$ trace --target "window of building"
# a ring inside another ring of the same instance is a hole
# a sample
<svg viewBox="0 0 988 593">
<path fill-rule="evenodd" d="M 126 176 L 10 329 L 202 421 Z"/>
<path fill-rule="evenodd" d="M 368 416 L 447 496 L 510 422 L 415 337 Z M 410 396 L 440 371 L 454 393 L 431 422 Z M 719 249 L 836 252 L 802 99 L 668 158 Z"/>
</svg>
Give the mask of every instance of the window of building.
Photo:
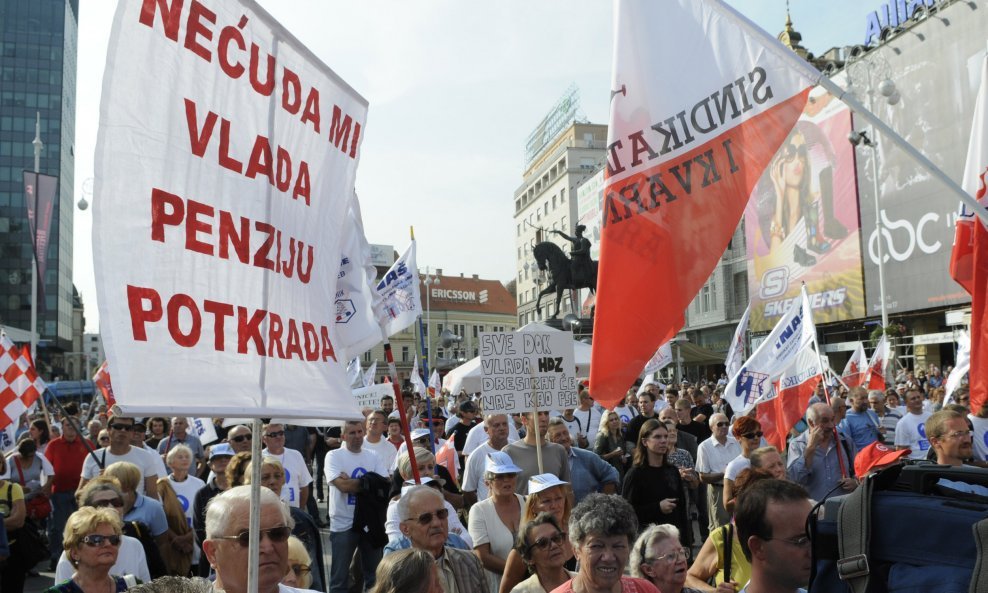
<svg viewBox="0 0 988 593">
<path fill-rule="evenodd" d="M 408 362 L 410 361 L 409 354 L 409 347 L 407 346 L 402 346 L 402 350 L 401 357 L 402 362 Z"/>
<path fill-rule="evenodd" d="M 560 197 L 559 195 L 560 200 L 560 204 L 565 203 L 565 196 L 566 190 L 565 188 L 560 191 Z"/>
<path fill-rule="evenodd" d="M 363 358 L 365 363 L 370 363 L 371 359 L 371 353 L 372 352 L 368 351 L 364 353 Z"/>
<path fill-rule="evenodd" d="M 552 198 L 552 206 L 553 210 L 555 210 L 557 206 L 557 197 L 554 195 Z"/>
</svg>

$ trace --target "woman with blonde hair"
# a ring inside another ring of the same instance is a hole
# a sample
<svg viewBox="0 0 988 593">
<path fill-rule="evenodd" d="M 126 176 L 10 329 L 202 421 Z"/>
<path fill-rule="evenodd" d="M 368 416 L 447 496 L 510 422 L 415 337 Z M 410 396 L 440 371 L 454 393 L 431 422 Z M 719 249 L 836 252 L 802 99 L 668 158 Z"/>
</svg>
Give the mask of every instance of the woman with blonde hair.
<svg viewBox="0 0 988 593">
<path fill-rule="evenodd" d="M 294 536 L 290 536 L 288 540 L 288 570 L 281 584 L 299 589 L 309 589 L 312 583 L 311 560 L 305 546 L 301 540 Z"/>
<path fill-rule="evenodd" d="M 227 466 L 225 473 L 229 487 L 230 488 L 236 487 L 244 484 L 244 474 L 246 470 L 250 465 L 251 457 L 251 453 L 245 451 L 236 454 L 232 457 Z"/>
<path fill-rule="evenodd" d="M 190 576 L 190 571 L 193 564 L 194 534 L 183 509 L 168 478 L 159 478 L 157 484 L 157 491 L 167 517 L 169 546 L 162 547 L 161 552 L 170 576 Z"/>
<path fill-rule="evenodd" d="M 371 593 L 443 593 L 443 589 L 438 575 L 436 562 L 433 556 L 426 551 L 414 548 L 410 548 L 386 555 L 376 569 L 376 584 Z M 481 593 L 479 592 L 459 592 L 463 593 Z"/>
<path fill-rule="evenodd" d="M 625 448 L 625 437 L 622 431 L 621 419 L 618 413 L 614 411 L 605 411 L 601 416 L 598 430 L 595 441 L 594 452 L 617 470 L 619 475 L 619 485 L 623 479 L 626 469 L 627 452 Z"/>
<path fill-rule="evenodd" d="M 101 593 L 126 591 L 129 587 L 138 584 L 138 580 L 132 575 L 111 575 L 110 571 L 117 560 L 122 539 L 122 523 L 118 514 L 112 509 L 84 507 L 72 514 L 67 521 L 63 537 L 63 547 L 75 569 L 71 579 L 48 588 L 45 593 Z"/>
</svg>

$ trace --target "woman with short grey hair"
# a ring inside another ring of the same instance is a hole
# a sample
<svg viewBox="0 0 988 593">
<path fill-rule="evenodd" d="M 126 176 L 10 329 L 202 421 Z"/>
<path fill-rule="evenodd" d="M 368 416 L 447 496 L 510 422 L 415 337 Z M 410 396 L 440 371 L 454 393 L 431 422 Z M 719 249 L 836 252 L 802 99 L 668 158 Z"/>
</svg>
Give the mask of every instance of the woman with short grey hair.
<svg viewBox="0 0 988 593">
<path fill-rule="evenodd" d="M 641 578 L 623 576 L 638 529 L 638 521 L 633 507 L 624 498 L 613 495 L 594 493 L 586 497 L 571 513 L 569 524 L 569 538 L 579 564 L 579 571 L 576 576 L 553 591 L 553 593 L 572 593 L 576 591 L 583 593 L 658 593 L 658 589 L 649 581 Z"/>
<path fill-rule="evenodd" d="M 631 554 L 631 575 L 645 579 L 652 583 L 663 593 L 701 593 L 696 589 L 684 587 L 687 576 L 689 549 L 680 544 L 680 534 L 677 527 L 667 524 L 651 526 L 643 532 L 633 546 Z"/>
</svg>

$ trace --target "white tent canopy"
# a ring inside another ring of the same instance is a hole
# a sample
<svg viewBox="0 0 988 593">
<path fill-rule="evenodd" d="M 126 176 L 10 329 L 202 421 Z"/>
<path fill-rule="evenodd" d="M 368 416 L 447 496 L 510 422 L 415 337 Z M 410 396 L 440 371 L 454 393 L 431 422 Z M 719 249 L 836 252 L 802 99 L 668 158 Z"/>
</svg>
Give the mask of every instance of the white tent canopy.
<svg viewBox="0 0 988 593">
<path fill-rule="evenodd" d="M 463 390 L 469 393 L 479 392 L 481 388 L 481 366 L 480 357 L 476 357 L 450 371 L 443 379 L 443 387 L 451 393 L 455 394 Z M 576 376 L 581 377 L 589 376 L 591 349 L 590 345 L 574 340 L 574 360 L 576 367 Z M 537 332 L 564 333 L 560 331 L 542 323 L 531 322 L 516 331 L 521 332 Z"/>
</svg>

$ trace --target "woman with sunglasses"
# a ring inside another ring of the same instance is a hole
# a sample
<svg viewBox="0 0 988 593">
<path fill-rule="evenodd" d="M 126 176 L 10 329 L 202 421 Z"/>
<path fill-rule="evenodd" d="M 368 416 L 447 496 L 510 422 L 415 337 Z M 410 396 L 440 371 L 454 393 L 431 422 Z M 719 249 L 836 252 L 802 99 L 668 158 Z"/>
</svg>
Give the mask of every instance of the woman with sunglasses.
<svg viewBox="0 0 988 593">
<path fill-rule="evenodd" d="M 750 466 L 750 456 L 753 451 L 760 447 L 763 435 L 760 422 L 749 416 L 742 416 L 735 419 L 731 429 L 733 435 L 741 447 L 741 454 L 729 463 L 725 470 L 723 497 L 724 507 L 729 513 L 733 513 L 736 496 L 735 487 L 735 481 L 739 473 Z"/>
<path fill-rule="evenodd" d="M 111 574 L 132 574 L 144 582 L 149 582 L 154 572 L 161 576 L 165 573 L 164 566 L 153 540 L 148 540 L 154 560 L 150 561 L 145 547 L 135 535 L 134 526 L 125 522 L 122 527 L 123 533 L 116 562 L 110 570 Z M 124 504 L 123 495 L 115 479 L 99 477 L 88 484 L 76 495 L 80 508 L 107 509 L 114 510 L 121 519 Z M 74 571 L 74 567 L 68 557 L 68 548 L 66 548 L 59 559 L 55 571 L 54 581 L 58 583 L 70 579 Z M 149 567 L 157 561 L 157 570 L 153 572 Z"/>
<path fill-rule="evenodd" d="M 282 584 L 299 589 L 310 589 L 312 584 L 311 560 L 305 546 L 299 538 L 292 536 L 288 538 L 288 571 L 282 580 Z"/>
<path fill-rule="evenodd" d="M 524 497 L 516 493 L 518 474 L 522 472 L 521 468 L 514 464 L 509 455 L 503 452 L 489 452 L 487 456 L 484 478 L 490 492 L 489 498 L 479 502 L 470 509 L 468 524 L 468 529 L 474 545 L 474 551 L 485 569 L 490 592 L 498 591 L 508 555 L 513 547 L 518 530 L 525 501 Z"/>
<path fill-rule="evenodd" d="M 655 524 L 672 524 L 678 527 L 682 534 L 691 526 L 688 520 L 684 483 L 678 468 L 672 464 L 669 457 L 670 447 L 674 447 L 674 443 L 670 443 L 668 429 L 665 424 L 653 418 L 643 424 L 638 436 L 633 459 L 633 466 L 626 476 L 622 491 L 622 495 L 634 508 L 640 527 Z"/>
<path fill-rule="evenodd" d="M 561 527 L 567 525 L 572 508 L 573 498 L 572 491 L 568 483 L 561 480 L 553 474 L 538 474 L 529 479 L 529 494 L 526 499 L 522 517 L 521 531 L 525 531 L 529 522 L 535 519 L 539 514 L 550 513 Z M 517 585 L 527 577 L 526 563 L 516 543 L 515 547 L 509 552 L 501 581 L 499 593 L 509 593 Z M 564 563 L 575 570 L 575 559 L 569 542 L 564 538 L 562 546 L 565 553 Z"/>
<path fill-rule="evenodd" d="M 122 523 L 118 514 L 113 510 L 102 508 L 83 507 L 71 515 L 66 524 L 63 539 L 63 546 L 75 570 L 70 579 L 62 582 L 48 589 L 44 593 L 98 593 L 121 592 L 140 582 L 132 575 L 111 575 L 111 570 L 116 564 L 122 540 Z"/>
<path fill-rule="evenodd" d="M 519 533 L 514 550 L 523 560 L 531 576 L 519 583 L 511 589 L 511 593 L 545 593 L 553 590 L 574 577 L 576 573 L 566 570 L 565 564 L 572 555 L 572 549 L 557 517 L 551 513 L 543 512 L 526 523 Z"/>
<path fill-rule="evenodd" d="M 702 593 L 697 589 L 685 587 L 690 550 L 680 543 L 680 534 L 677 528 L 671 525 L 654 525 L 643 531 L 633 546 L 631 554 L 630 569 L 632 576 L 645 579 L 653 584 L 663 593 Z"/>
</svg>

